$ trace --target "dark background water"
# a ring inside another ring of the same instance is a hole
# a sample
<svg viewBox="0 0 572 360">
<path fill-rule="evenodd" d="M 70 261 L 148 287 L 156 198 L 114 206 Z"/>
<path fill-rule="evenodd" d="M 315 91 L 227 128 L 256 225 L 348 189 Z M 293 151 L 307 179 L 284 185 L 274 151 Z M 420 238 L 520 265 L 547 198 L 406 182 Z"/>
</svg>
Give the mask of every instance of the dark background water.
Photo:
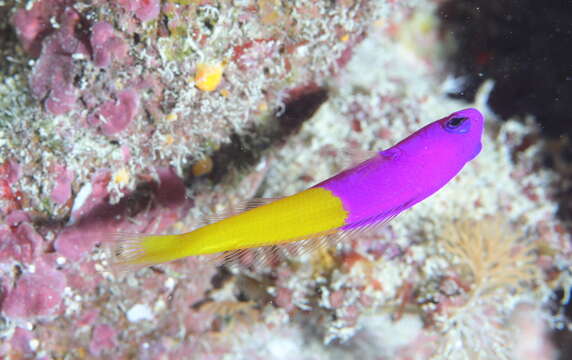
<svg viewBox="0 0 572 360">
<path fill-rule="evenodd" d="M 489 102 L 490 107 L 503 118 L 532 114 L 541 125 L 541 130 L 547 138 L 562 141 L 572 136 L 572 1 L 502 0 L 453 1 L 443 3 L 438 12 L 441 19 L 441 34 L 444 39 L 452 39 L 456 46 L 455 51 L 450 54 L 449 63 L 455 75 L 465 78 L 464 87 L 451 96 L 472 100 L 482 82 L 487 79 L 494 79 L 495 83 Z M 558 196 L 560 203 L 559 215 L 570 224 L 572 219 L 572 191 L 569 185 L 572 181 L 572 146 L 558 147 L 560 154 L 551 154 L 564 160 L 564 167 L 556 167 L 547 159 L 547 164 L 563 176 L 563 185 Z M 553 340 L 561 352 L 559 359 L 572 359 L 572 333 L 568 331 L 554 331 L 552 335 Z M 563 295 L 560 289 L 554 295 L 554 312 L 561 312 L 572 322 L 572 308 L 570 303 L 563 308 L 560 304 Z"/>
<path fill-rule="evenodd" d="M 450 1 L 443 5 L 439 12 L 442 22 L 442 35 L 453 35 L 458 45 L 457 51 L 452 55 L 450 60 L 456 74 L 466 76 L 468 80 L 462 94 L 455 94 L 467 98 L 472 98 L 481 82 L 485 79 L 491 78 L 495 80 L 495 86 L 490 101 L 492 108 L 504 118 L 514 115 L 534 114 L 541 125 L 546 134 L 553 136 L 572 135 L 572 128 L 570 107 L 572 103 L 572 1 L 498 0 L 478 0 L 476 1 Z"/>
</svg>

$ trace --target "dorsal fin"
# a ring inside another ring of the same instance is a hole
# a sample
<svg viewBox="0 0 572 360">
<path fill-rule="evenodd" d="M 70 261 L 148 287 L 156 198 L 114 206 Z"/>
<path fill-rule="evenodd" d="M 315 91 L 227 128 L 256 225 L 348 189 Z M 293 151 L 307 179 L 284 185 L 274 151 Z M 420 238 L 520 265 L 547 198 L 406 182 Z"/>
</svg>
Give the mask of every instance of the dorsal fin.
<svg viewBox="0 0 572 360">
<path fill-rule="evenodd" d="M 349 168 L 353 167 L 370 159 L 377 156 L 379 153 L 375 151 L 367 150 L 352 148 L 348 148 L 341 151 L 342 168 Z"/>
<path fill-rule="evenodd" d="M 225 219 L 241 213 L 255 208 L 275 201 L 281 199 L 281 197 L 276 197 L 274 198 L 254 198 L 246 200 L 240 201 L 237 204 L 230 206 L 223 212 L 211 215 L 205 217 L 202 225 L 207 225 L 216 222 L 221 221 Z"/>
</svg>

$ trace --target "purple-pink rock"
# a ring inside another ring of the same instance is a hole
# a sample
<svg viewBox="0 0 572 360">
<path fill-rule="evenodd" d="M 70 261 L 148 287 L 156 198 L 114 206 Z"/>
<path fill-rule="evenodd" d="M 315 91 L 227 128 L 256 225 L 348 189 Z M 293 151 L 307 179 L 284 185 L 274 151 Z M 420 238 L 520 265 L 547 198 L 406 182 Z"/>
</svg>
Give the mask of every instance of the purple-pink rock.
<svg viewBox="0 0 572 360">
<path fill-rule="evenodd" d="M 10 185 L 15 183 L 20 177 L 22 172 L 21 167 L 18 163 L 12 160 L 6 160 L 0 167 L 0 179 L 6 181 Z"/>
<path fill-rule="evenodd" d="M 5 221 L 6 225 L 8 225 L 15 228 L 16 227 L 21 223 L 30 221 L 30 217 L 28 213 L 22 210 L 15 210 L 10 212 L 10 214 L 6 216 Z"/>
<path fill-rule="evenodd" d="M 97 309 L 92 309 L 85 311 L 79 318 L 76 325 L 80 327 L 85 326 L 91 326 L 99 316 L 99 310 Z"/>
<path fill-rule="evenodd" d="M 51 193 L 51 199 L 55 202 L 61 205 L 65 204 L 69 200 L 71 196 L 71 186 L 74 177 L 73 172 L 65 167 L 60 165 L 56 165 L 55 170 L 58 174 L 56 179 L 56 183 Z"/>
<path fill-rule="evenodd" d="M 46 110 L 55 115 L 60 115 L 68 112 L 75 107 L 78 96 L 77 91 L 73 85 L 74 71 L 73 57 L 78 55 L 85 56 L 89 54 L 85 39 L 79 37 L 76 27 L 81 20 L 80 15 L 71 8 L 66 8 L 62 16 L 61 28 L 43 40 L 41 54 L 33 70 L 30 80 L 31 94 L 39 101 L 43 100 Z"/>
<path fill-rule="evenodd" d="M 73 261 L 78 261 L 93 248 L 93 247 L 101 238 L 100 232 L 87 231 L 81 227 L 70 227 L 63 230 L 56 239 L 54 246 L 57 252 L 67 258 Z"/>
<path fill-rule="evenodd" d="M 109 194 L 107 188 L 110 178 L 110 172 L 107 170 L 99 170 L 92 176 L 89 189 L 89 194 L 82 194 L 85 189 L 81 190 L 77 197 L 72 210 L 70 222 L 74 222 L 92 211 L 97 207 L 102 206 L 107 203 L 106 198 Z M 79 195 L 86 197 L 82 201 L 78 199 Z"/>
<path fill-rule="evenodd" d="M 22 275 L 18 280 L 14 288 L 9 290 L 2 305 L 2 310 L 7 317 L 14 319 L 26 319 L 41 316 L 53 315 L 59 308 L 66 283 L 66 278 L 62 273 L 41 262 L 36 262 L 36 272 Z"/>
<path fill-rule="evenodd" d="M 99 126 L 103 134 L 108 135 L 114 135 L 127 128 L 136 115 L 139 107 L 139 99 L 135 89 L 127 89 L 120 92 L 117 96 L 117 101 L 107 101 L 100 107 L 99 111 L 89 116 L 87 121 L 93 126 Z"/>
<path fill-rule="evenodd" d="M 159 15 L 160 7 L 160 0 L 116 0 L 125 10 L 129 11 L 134 12 L 138 19 L 144 22 L 149 21 L 155 19 Z"/>
<path fill-rule="evenodd" d="M 70 221 L 74 225 L 66 228 L 59 234 L 54 243 L 56 251 L 67 258 L 75 261 L 80 259 L 88 252 L 92 249 L 94 244 L 100 241 L 103 233 L 110 231 L 111 222 L 101 226 L 101 219 L 97 219 L 97 215 L 92 215 L 99 209 L 105 212 L 111 213 L 112 206 L 108 204 L 106 199 L 108 195 L 107 186 L 110 176 L 108 171 L 100 171 L 92 177 L 89 189 L 89 193 L 81 194 L 83 198 L 81 204 L 74 203 Z M 87 221 L 82 222 L 79 221 L 88 216 Z M 85 188 L 79 192 L 86 191 Z"/>
<path fill-rule="evenodd" d="M 27 10 L 22 8 L 17 10 L 12 18 L 12 22 L 23 47 L 31 56 L 35 57 L 39 56 L 42 46 L 42 40 L 48 35 L 53 32 L 54 29 L 50 21 L 51 18 L 59 16 L 63 8 L 71 1 L 59 0 L 44 0 L 35 2 L 31 9 Z"/>
<path fill-rule="evenodd" d="M 43 240 L 42 238 L 29 223 L 23 223 L 17 226 L 0 225 L 0 262 L 4 262 L 12 260 L 24 263 L 32 263 L 39 253 L 41 249 Z"/>
<path fill-rule="evenodd" d="M 103 351 L 112 349 L 116 344 L 116 340 L 117 332 L 114 328 L 106 324 L 96 325 L 93 331 L 91 341 L 89 346 L 89 350 L 92 355 L 97 356 Z"/>
<path fill-rule="evenodd" d="M 15 331 L 10 340 L 10 343 L 12 352 L 16 352 L 25 356 L 25 358 L 31 358 L 34 352 L 29 342 L 34 338 L 32 332 L 21 327 L 16 327 Z"/>
<path fill-rule="evenodd" d="M 114 59 L 122 60 L 127 56 L 128 48 L 126 43 L 121 38 L 116 35 L 113 27 L 109 23 L 101 21 L 95 24 L 92 28 L 92 32 L 90 41 L 92 47 L 94 64 L 99 67 L 108 67 Z"/>
</svg>

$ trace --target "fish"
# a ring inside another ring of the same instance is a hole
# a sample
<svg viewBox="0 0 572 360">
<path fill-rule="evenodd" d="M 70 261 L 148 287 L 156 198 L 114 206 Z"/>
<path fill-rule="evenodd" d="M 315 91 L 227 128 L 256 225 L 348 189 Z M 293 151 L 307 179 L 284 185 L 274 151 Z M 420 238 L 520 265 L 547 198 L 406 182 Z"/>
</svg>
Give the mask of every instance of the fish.
<svg viewBox="0 0 572 360">
<path fill-rule="evenodd" d="M 118 264 L 143 266 L 164 263 L 191 256 L 214 254 L 225 254 L 224 259 L 235 259 L 243 255 L 246 250 L 255 248 L 287 246 L 301 253 L 335 243 L 373 227 L 383 225 L 404 211 L 427 198 L 449 183 L 465 166 L 481 152 L 485 118 L 477 109 L 469 108 L 454 113 L 428 124 L 388 149 L 377 152 L 371 152 L 371 156 L 353 167 L 294 195 L 273 199 L 258 199 L 250 201 L 239 211 L 221 220 L 182 234 L 151 235 L 141 234 L 116 234 L 115 240 L 117 245 L 115 255 Z"/>
</svg>

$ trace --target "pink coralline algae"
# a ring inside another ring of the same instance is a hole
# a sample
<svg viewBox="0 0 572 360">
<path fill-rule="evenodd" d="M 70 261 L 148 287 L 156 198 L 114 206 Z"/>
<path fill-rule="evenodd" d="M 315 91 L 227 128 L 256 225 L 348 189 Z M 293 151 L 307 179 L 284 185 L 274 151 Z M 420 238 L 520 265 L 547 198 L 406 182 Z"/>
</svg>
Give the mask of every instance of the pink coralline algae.
<svg viewBox="0 0 572 360">
<path fill-rule="evenodd" d="M 96 325 L 93 331 L 92 338 L 89 346 L 89 350 L 92 355 L 97 356 L 103 351 L 111 349 L 116 345 L 117 332 L 114 328 L 109 325 L 105 324 Z"/>
<path fill-rule="evenodd" d="M 70 199 L 71 195 L 71 185 L 73 181 L 74 176 L 72 171 L 65 168 L 65 167 L 60 165 L 56 165 L 55 170 L 58 174 L 56 179 L 56 183 L 51 193 L 51 199 L 56 203 L 62 205 L 66 203 Z"/>
<path fill-rule="evenodd" d="M 10 260 L 28 264 L 32 263 L 38 255 L 42 247 L 42 243 L 43 241 L 40 235 L 34 230 L 33 226 L 28 223 L 22 223 L 16 226 L 0 225 L 0 262 L 5 262 Z"/>
<path fill-rule="evenodd" d="M 77 268 L 73 267 L 65 267 L 61 270 L 66 274 L 67 284 L 71 289 L 80 293 L 91 293 L 103 279 L 102 275 L 95 269 L 94 262 L 87 261 L 81 263 Z"/>
<path fill-rule="evenodd" d="M 116 0 L 125 10 L 129 11 L 134 12 L 138 19 L 144 22 L 149 21 L 155 19 L 159 15 L 160 7 L 160 0 Z"/>
<path fill-rule="evenodd" d="M 31 358 L 34 352 L 30 342 L 33 338 L 32 332 L 21 327 L 16 327 L 13 335 L 10 341 L 11 348 L 13 353 L 15 352 L 21 354 L 25 358 Z"/>
<path fill-rule="evenodd" d="M 13 161 L 5 161 L 0 167 L 0 180 L 4 180 L 9 184 L 13 184 L 18 180 L 21 175 L 21 167 L 17 162 Z"/>
<path fill-rule="evenodd" d="M 82 92 L 74 85 L 74 78 L 79 73 L 77 60 L 92 59 L 95 66 L 105 68 L 109 66 L 114 60 L 121 61 L 127 57 L 128 48 L 126 43 L 117 33 L 109 23 L 102 21 L 95 23 L 90 29 L 87 21 L 77 11 L 64 1 L 57 1 L 45 0 L 37 2 L 30 10 L 19 9 L 11 19 L 24 47 L 33 57 L 39 57 L 33 69 L 30 79 L 30 86 L 32 94 L 36 100 L 43 102 L 45 109 L 52 114 L 57 115 L 65 114 L 75 108 Z M 141 9 L 148 9 L 144 5 Z"/>
<path fill-rule="evenodd" d="M 91 326 L 97 319 L 99 314 L 99 310 L 97 309 L 90 309 L 92 310 L 88 310 L 83 313 L 82 314 L 77 321 L 76 325 L 79 327 L 87 326 Z"/>
<path fill-rule="evenodd" d="M 127 54 L 128 48 L 125 42 L 120 37 L 116 35 L 113 27 L 108 22 L 97 22 L 92 28 L 92 34 L 90 40 L 93 52 L 93 61 L 96 66 L 105 68 L 109 66 L 113 59 L 123 60 Z"/>
<path fill-rule="evenodd" d="M 42 40 L 55 29 L 49 19 L 59 16 L 63 8 L 71 1 L 61 0 L 45 0 L 35 2 L 31 9 L 27 10 L 23 9 L 18 9 L 15 13 L 12 19 L 17 34 L 25 50 L 31 55 L 35 57 L 39 56 L 42 46 Z"/>
<path fill-rule="evenodd" d="M 22 172 L 19 164 L 15 161 L 7 160 L 0 167 L 0 215 L 9 216 L 14 211 L 21 207 L 19 196 L 20 192 L 17 190 L 13 192 L 13 186 L 20 177 Z"/>
<path fill-rule="evenodd" d="M 55 247 L 58 253 L 71 260 L 76 261 L 80 260 L 83 257 L 93 248 L 93 246 L 103 238 L 103 233 L 100 231 L 96 231 L 94 227 L 90 227 L 87 230 L 81 227 L 72 227 L 64 229 L 57 238 L 55 243 Z M 107 231 L 106 227 L 103 231 Z"/>
<path fill-rule="evenodd" d="M 30 218 L 29 214 L 25 211 L 21 210 L 15 210 L 5 217 L 6 226 L 7 225 L 9 225 L 12 229 L 16 229 L 20 224 L 24 223 L 28 223 L 30 222 Z"/>
<path fill-rule="evenodd" d="M 108 194 L 107 187 L 109 180 L 109 172 L 105 171 L 101 171 L 94 175 L 90 184 L 85 186 L 80 192 L 71 214 L 70 223 L 76 225 L 65 228 L 58 236 L 54 244 L 56 251 L 69 259 L 78 260 L 93 247 L 100 237 L 101 231 L 95 231 L 99 228 L 98 223 L 95 219 L 92 223 L 86 225 L 80 222 L 83 217 L 93 212 L 96 212 L 99 206 L 104 211 L 112 206 L 106 204 L 105 200 Z M 93 228 L 94 231 L 86 231 L 82 226 L 88 226 L 90 230 Z M 109 230 L 105 227 L 101 227 L 104 232 Z"/>
<path fill-rule="evenodd" d="M 91 125 L 100 127 L 102 133 L 106 135 L 113 135 L 118 133 L 127 128 L 136 116 L 139 106 L 139 99 L 135 90 L 131 89 L 127 89 L 120 92 L 117 96 L 117 101 L 106 101 L 97 112 L 88 117 L 88 120 Z"/>
<path fill-rule="evenodd" d="M 73 8 L 66 8 L 62 15 L 63 19 L 59 29 L 47 37 L 43 41 L 41 53 L 33 70 L 30 80 L 31 93 L 38 101 L 43 101 L 46 110 L 55 115 L 60 115 L 68 112 L 73 109 L 78 98 L 78 93 L 74 86 L 74 56 L 89 56 L 88 47 L 84 38 L 78 29 L 80 27 L 81 17 Z"/>
<path fill-rule="evenodd" d="M 63 273 L 50 267 L 41 262 L 36 264 L 36 269 L 34 273 L 28 273 L 21 276 L 17 281 L 13 289 L 9 290 L 2 305 L 2 310 L 7 317 L 15 319 L 23 319 L 54 314 L 59 308 L 66 283 L 66 279 Z"/>
</svg>

